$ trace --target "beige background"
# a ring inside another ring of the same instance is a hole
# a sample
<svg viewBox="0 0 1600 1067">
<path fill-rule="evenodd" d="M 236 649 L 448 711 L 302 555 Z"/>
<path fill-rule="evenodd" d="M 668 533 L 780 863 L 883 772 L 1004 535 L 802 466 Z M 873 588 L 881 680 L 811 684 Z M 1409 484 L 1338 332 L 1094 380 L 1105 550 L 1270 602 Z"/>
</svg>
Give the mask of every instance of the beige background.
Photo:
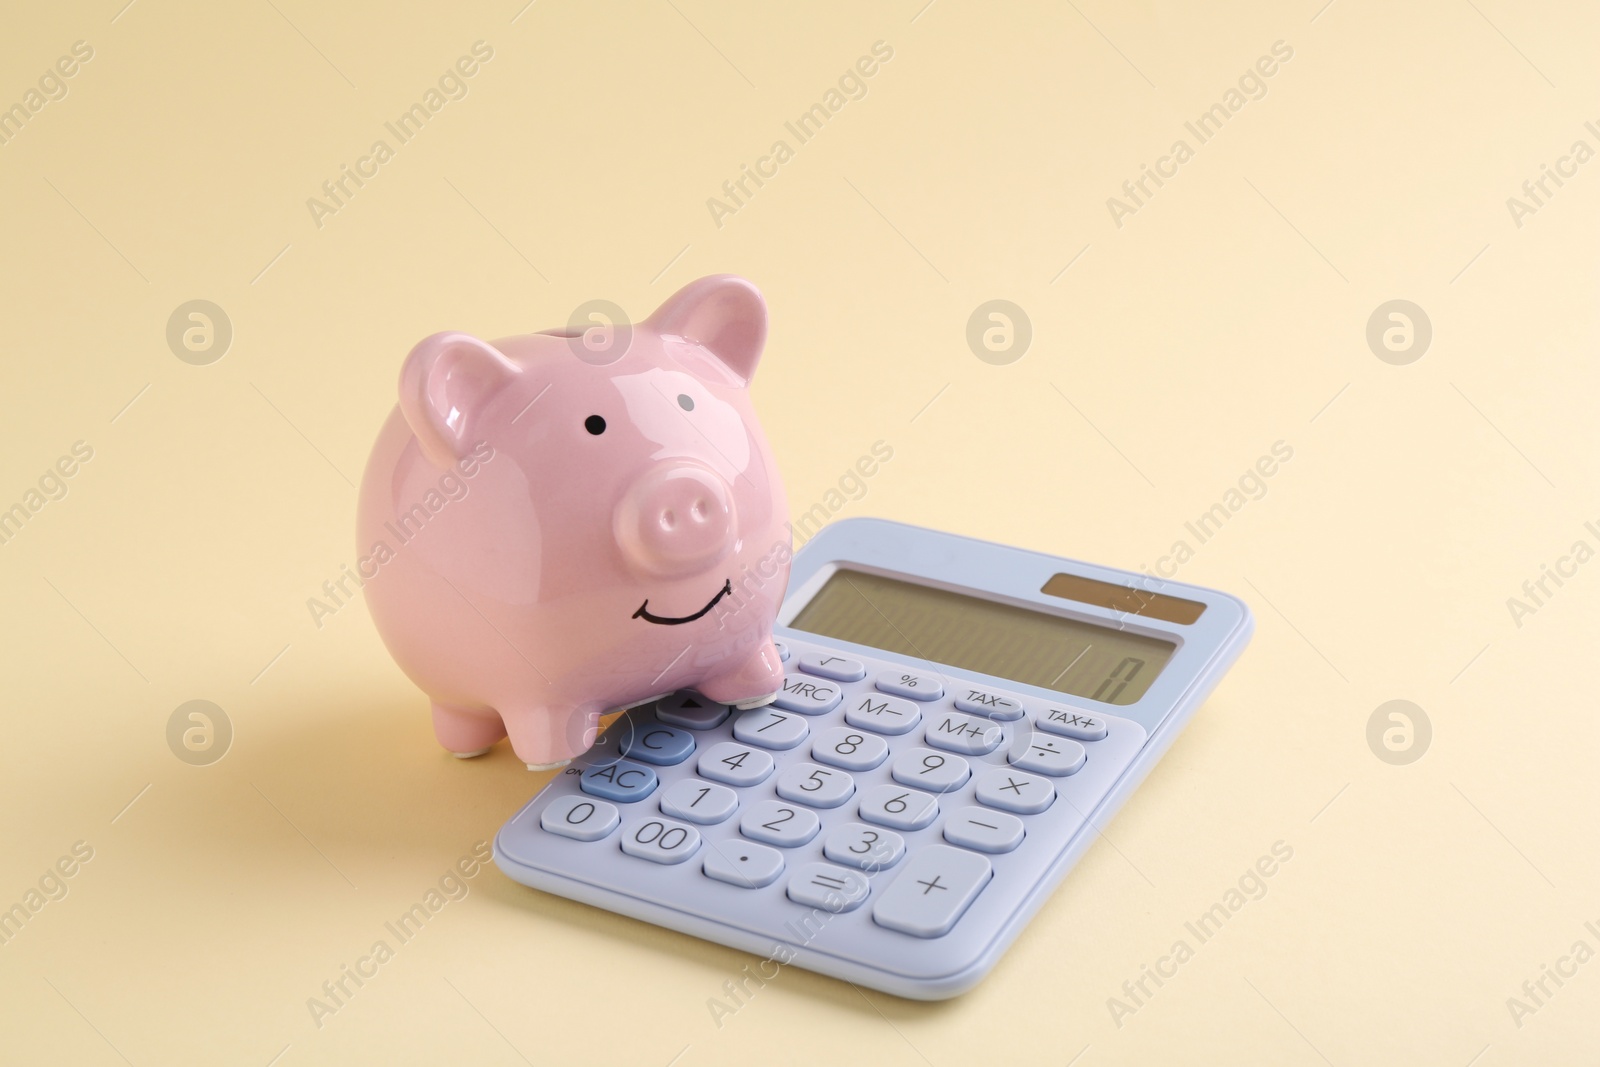
<svg viewBox="0 0 1600 1067">
<path fill-rule="evenodd" d="M 93 1063 L 1056 1063 L 1508 1064 L 1593 1062 L 1600 962 L 1588 962 L 1519 1026 L 1506 1002 L 1600 923 L 1594 662 L 1600 563 L 1588 563 L 1517 627 L 1506 602 L 1600 523 L 1594 409 L 1600 161 L 1587 163 L 1518 227 L 1505 201 L 1582 139 L 1600 149 L 1600 16 L 1588 5 L 1480 0 L 998 5 L 949 0 L 783 7 L 677 0 L 594 6 L 551 0 L 386 6 L 112 0 L 17 7 L 0 14 L 0 105 L 15 103 L 79 39 L 95 55 L 0 152 L 6 357 L 0 363 L 0 507 L 13 504 L 80 439 L 95 455 L 0 552 L 6 743 L 0 749 L 0 906 L 19 901 L 80 840 L 94 855 L 0 952 L 5 1060 Z M 895 456 L 838 515 L 878 515 L 1128 568 L 1152 566 L 1278 440 L 1295 454 L 1178 576 L 1244 595 L 1258 612 L 1255 643 L 993 976 L 959 1001 L 924 1006 L 790 970 L 717 1027 L 707 1005 L 752 957 L 523 889 L 489 868 L 318 1029 L 306 1003 L 543 783 L 506 750 L 461 764 L 435 746 L 422 697 L 389 661 L 359 600 L 315 627 L 305 602 L 353 559 L 353 490 L 409 346 L 443 327 L 494 336 L 560 325 L 583 300 L 609 298 L 640 317 L 688 279 L 723 270 L 751 276 L 771 301 L 772 339 L 754 389 L 799 516 L 879 439 Z M 306 204 L 479 39 L 494 57 L 342 210 L 315 226 Z M 705 203 L 881 39 L 894 59 L 720 229 Z M 1105 203 L 1281 39 L 1294 57 L 1120 229 Z M 1136 1013 L 1115 1022 L 1107 1004 L 1279 840 L 1294 858 Z M 1433 323 L 1432 347 L 1410 366 L 1380 362 L 1364 340 L 1368 316 L 1395 297 L 1417 302 Z M 191 698 L 217 702 L 236 734 L 224 760 L 196 768 L 168 751 L 167 718 Z M 994 297 L 1025 308 L 1035 336 L 1023 359 L 995 367 L 967 349 L 967 316 Z M 181 363 L 164 340 L 173 309 L 197 297 L 225 308 L 235 339 L 211 366 Z M 1419 704 L 1434 732 L 1423 759 L 1393 767 L 1368 749 L 1367 719 L 1391 698 Z"/>
</svg>

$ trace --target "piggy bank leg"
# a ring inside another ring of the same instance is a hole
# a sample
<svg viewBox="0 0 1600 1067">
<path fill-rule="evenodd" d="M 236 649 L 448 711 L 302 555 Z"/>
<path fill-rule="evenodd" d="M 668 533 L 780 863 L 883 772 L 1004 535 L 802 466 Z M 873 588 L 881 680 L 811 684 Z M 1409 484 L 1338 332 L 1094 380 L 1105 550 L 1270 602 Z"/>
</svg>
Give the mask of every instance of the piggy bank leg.
<svg viewBox="0 0 1600 1067">
<path fill-rule="evenodd" d="M 485 754 L 502 738 L 507 735 L 506 727 L 498 714 L 492 708 L 473 709 L 449 706 L 434 702 L 432 706 L 433 724 L 437 738 L 443 747 L 459 758 L 471 758 Z"/>
<path fill-rule="evenodd" d="M 784 674 L 777 652 L 771 641 L 767 640 L 748 657 L 734 666 L 732 670 L 708 679 L 696 687 L 701 694 L 711 700 L 744 709 L 764 706 L 774 700 L 783 682 Z"/>
<path fill-rule="evenodd" d="M 563 765 L 592 747 L 599 732 L 601 709 L 535 707 L 523 709 L 507 709 L 504 713 L 505 723 L 515 754 L 534 771 L 549 770 Z"/>
</svg>

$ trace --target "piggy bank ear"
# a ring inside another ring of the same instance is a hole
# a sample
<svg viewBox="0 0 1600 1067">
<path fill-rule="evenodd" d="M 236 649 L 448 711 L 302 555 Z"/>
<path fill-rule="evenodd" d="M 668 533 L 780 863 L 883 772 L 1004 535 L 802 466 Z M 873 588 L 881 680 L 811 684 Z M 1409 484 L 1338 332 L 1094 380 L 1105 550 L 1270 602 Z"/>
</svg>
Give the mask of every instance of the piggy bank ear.
<svg viewBox="0 0 1600 1067">
<path fill-rule="evenodd" d="M 665 301 L 645 323 L 661 334 L 678 336 L 702 345 L 746 385 L 752 379 L 765 342 L 768 320 L 765 302 L 759 290 L 748 280 L 732 275 L 713 275 L 690 283 Z"/>
<path fill-rule="evenodd" d="M 480 416 L 491 397 L 520 374 L 519 368 L 491 345 L 464 333 L 444 332 L 428 337 L 415 346 L 407 358 L 401 372 L 399 401 L 403 417 L 417 437 L 424 455 L 438 467 L 449 467 L 472 450 L 481 438 Z"/>
</svg>

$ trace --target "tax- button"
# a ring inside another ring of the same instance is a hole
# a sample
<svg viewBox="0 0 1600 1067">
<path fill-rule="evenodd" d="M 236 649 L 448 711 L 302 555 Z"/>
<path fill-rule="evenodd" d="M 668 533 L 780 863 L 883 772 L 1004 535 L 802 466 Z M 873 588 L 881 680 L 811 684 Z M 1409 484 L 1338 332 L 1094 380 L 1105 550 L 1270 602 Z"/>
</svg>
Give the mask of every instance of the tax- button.
<svg viewBox="0 0 1600 1067">
<path fill-rule="evenodd" d="M 1082 768 L 1086 760 L 1086 752 L 1081 744 L 1071 739 L 1045 737 L 1035 733 L 1025 748 L 1011 750 L 1008 754 L 1008 760 L 1011 765 L 1026 771 L 1033 771 L 1055 777 L 1071 775 Z"/>
<path fill-rule="evenodd" d="M 875 680 L 875 686 L 879 691 L 919 701 L 935 701 L 944 695 L 943 686 L 936 678 L 895 669 L 891 669 L 879 673 Z"/>
<path fill-rule="evenodd" d="M 840 703 L 842 696 L 840 688 L 833 684 L 815 681 L 803 675 L 787 675 L 774 702 L 780 708 L 810 715 L 820 715 L 832 710 Z"/>
<path fill-rule="evenodd" d="M 806 653 L 801 655 L 798 664 L 800 670 L 806 673 L 838 681 L 850 682 L 857 681 L 865 677 L 866 671 L 865 665 L 857 660 L 827 653 Z"/>
<path fill-rule="evenodd" d="M 651 767 L 625 759 L 621 759 L 603 765 L 592 767 L 582 773 L 579 779 L 579 785 L 583 792 L 609 800 L 625 803 L 636 802 L 648 796 L 656 787 L 658 779 Z"/>
<path fill-rule="evenodd" d="M 618 750 L 623 756 L 660 766 L 676 765 L 689 757 L 696 747 L 693 735 L 684 730 L 650 721 L 637 722 L 630 719 L 628 728 L 623 734 Z"/>
<path fill-rule="evenodd" d="M 982 715 L 997 721 L 1011 721 L 1022 717 L 1025 709 L 1016 701 L 985 690 L 967 688 L 958 693 L 954 698 L 954 705 L 957 710 L 974 714 Z"/>
<path fill-rule="evenodd" d="M 942 936 L 951 930 L 992 877 L 992 865 L 986 857 L 965 850 L 934 844 L 917 850 L 893 883 L 879 897 L 872 911 L 873 920 L 881 926 L 916 937 L 931 938 Z"/>
<path fill-rule="evenodd" d="M 1081 741 L 1096 741 L 1107 737 L 1107 726 L 1104 719 L 1065 709 L 1049 708 L 1035 718 L 1037 725 L 1044 730 Z"/>
<path fill-rule="evenodd" d="M 1009 768 L 992 768 L 981 773 L 976 781 L 975 797 L 981 804 L 1020 814 L 1036 814 L 1049 808 L 1056 796 L 1055 786 L 1048 779 Z"/>
</svg>

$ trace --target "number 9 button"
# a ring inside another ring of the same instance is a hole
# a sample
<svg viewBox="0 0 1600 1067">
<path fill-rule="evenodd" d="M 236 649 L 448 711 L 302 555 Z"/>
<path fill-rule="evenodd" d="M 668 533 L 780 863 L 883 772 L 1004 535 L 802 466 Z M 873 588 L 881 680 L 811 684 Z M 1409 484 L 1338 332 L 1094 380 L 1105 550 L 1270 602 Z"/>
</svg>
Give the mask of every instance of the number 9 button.
<svg viewBox="0 0 1600 1067">
<path fill-rule="evenodd" d="M 819 762 L 848 770 L 861 771 L 873 769 L 883 762 L 889 751 L 887 742 L 881 737 L 856 731 L 846 727 L 836 727 L 826 731 L 819 736 L 812 746 L 812 757 Z"/>
</svg>

